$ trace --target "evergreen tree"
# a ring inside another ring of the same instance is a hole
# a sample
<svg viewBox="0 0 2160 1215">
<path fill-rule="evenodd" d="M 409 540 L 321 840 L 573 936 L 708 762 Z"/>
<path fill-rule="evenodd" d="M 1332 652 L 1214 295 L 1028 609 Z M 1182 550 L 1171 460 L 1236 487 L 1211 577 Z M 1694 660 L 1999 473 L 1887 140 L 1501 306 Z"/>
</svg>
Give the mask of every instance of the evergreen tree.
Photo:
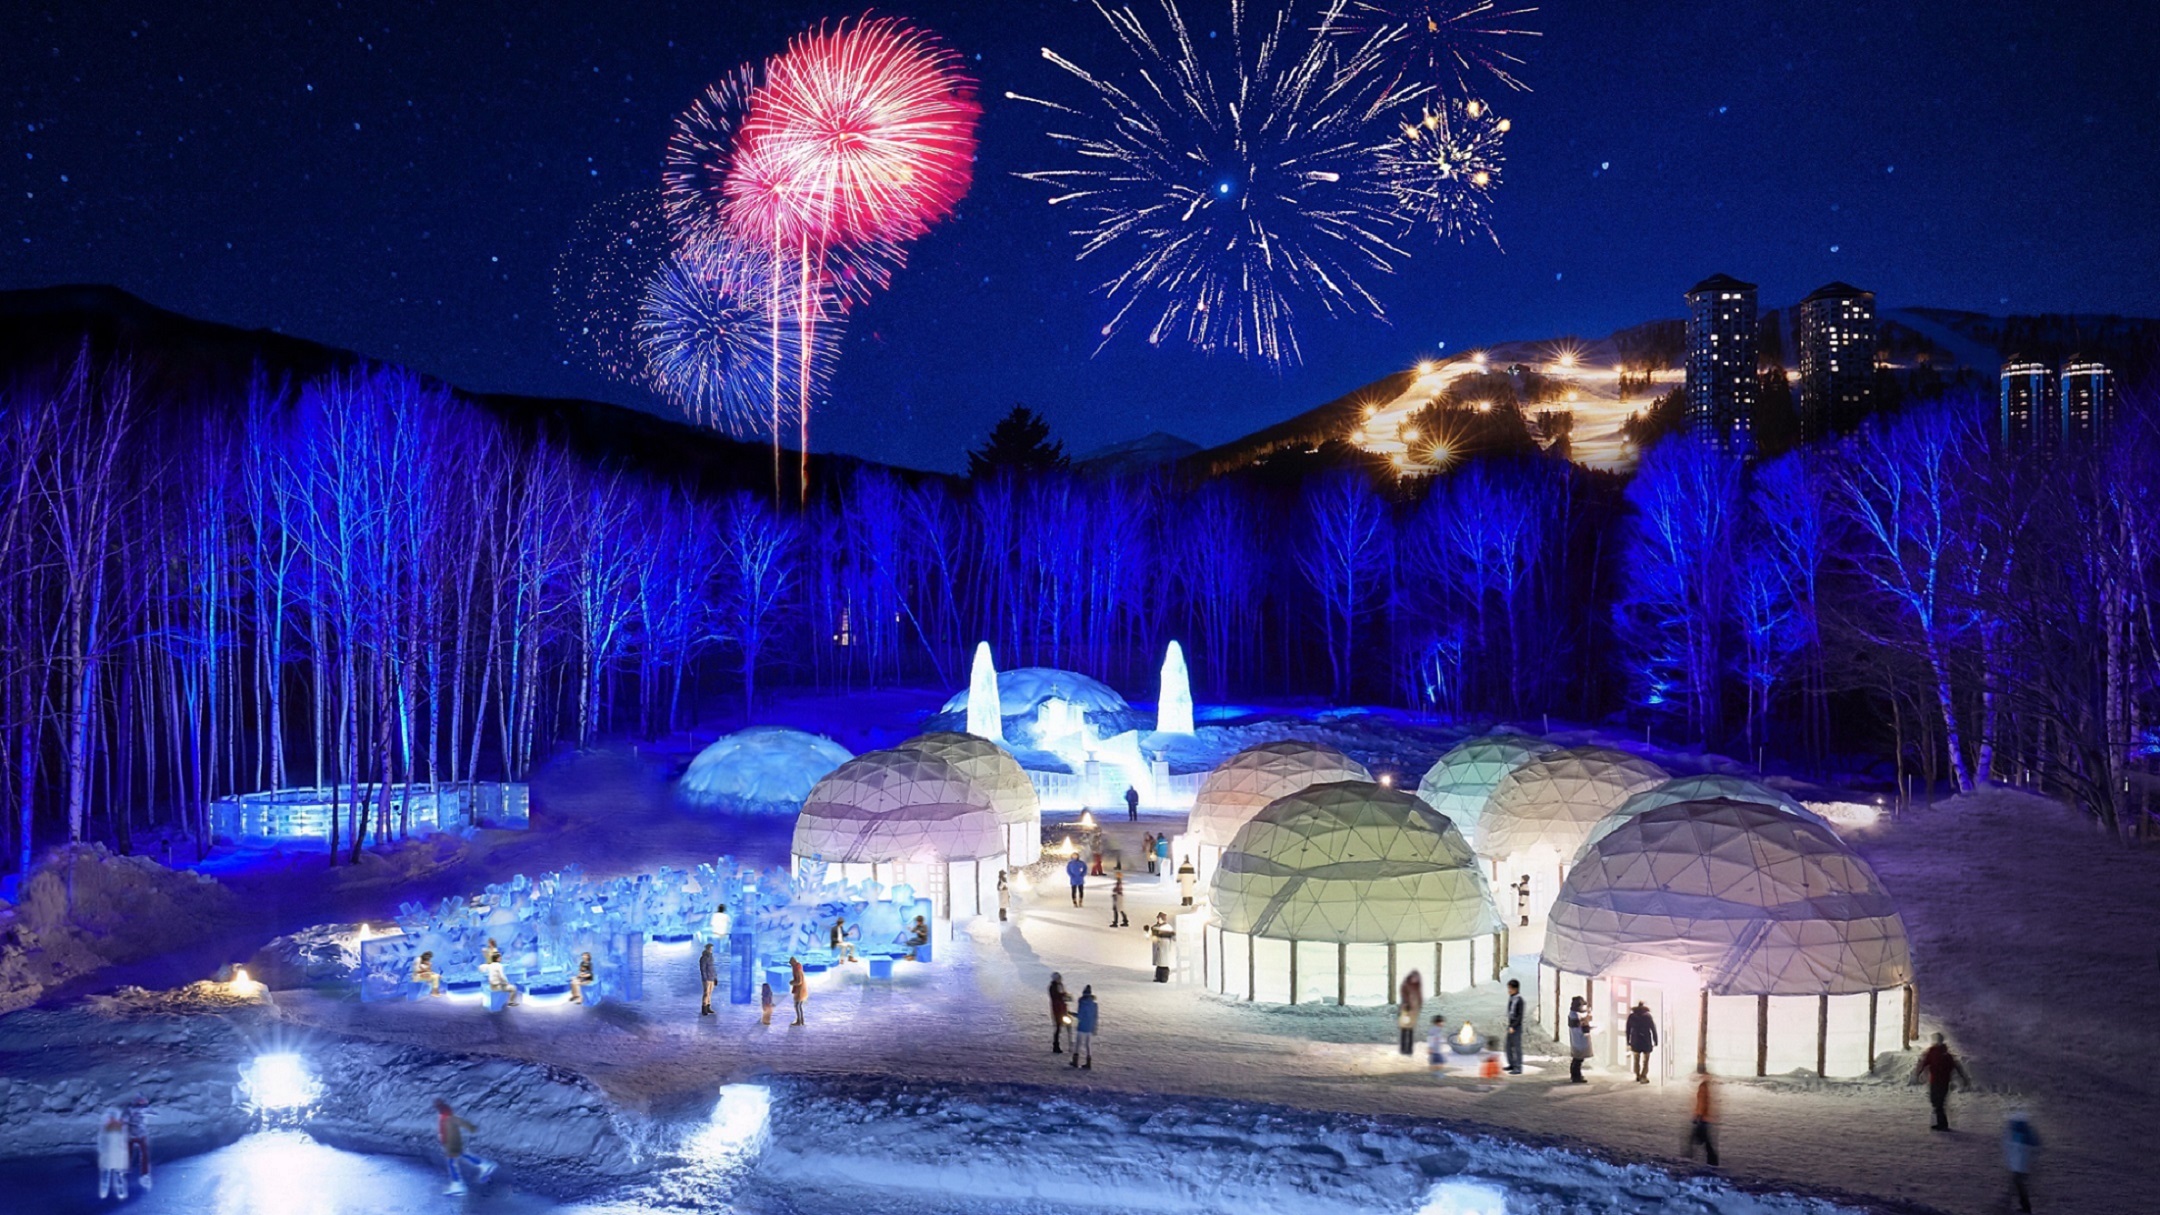
<svg viewBox="0 0 2160 1215">
<path fill-rule="evenodd" d="M 995 425 L 983 446 L 969 453 L 969 477 L 976 480 L 1003 471 L 1024 474 L 1051 471 L 1067 467 L 1068 459 L 1062 444 L 1051 440 L 1048 422 L 1024 406 L 1018 405 Z"/>
</svg>

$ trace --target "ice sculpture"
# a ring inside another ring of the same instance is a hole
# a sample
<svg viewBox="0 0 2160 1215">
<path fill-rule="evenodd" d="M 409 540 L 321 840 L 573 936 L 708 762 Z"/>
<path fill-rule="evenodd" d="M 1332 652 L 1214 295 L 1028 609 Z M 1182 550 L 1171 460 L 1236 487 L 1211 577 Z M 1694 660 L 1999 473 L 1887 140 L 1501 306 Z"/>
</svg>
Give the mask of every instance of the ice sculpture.
<svg viewBox="0 0 2160 1215">
<path fill-rule="evenodd" d="M 1191 735 L 1194 731 L 1194 710 L 1187 664 L 1179 641 L 1170 640 L 1162 666 L 1156 732 Z"/>
<path fill-rule="evenodd" d="M 973 662 L 967 706 L 966 732 L 996 742 L 1003 743 L 1002 716 L 997 676 L 988 642 L 983 641 L 978 643 Z"/>
</svg>

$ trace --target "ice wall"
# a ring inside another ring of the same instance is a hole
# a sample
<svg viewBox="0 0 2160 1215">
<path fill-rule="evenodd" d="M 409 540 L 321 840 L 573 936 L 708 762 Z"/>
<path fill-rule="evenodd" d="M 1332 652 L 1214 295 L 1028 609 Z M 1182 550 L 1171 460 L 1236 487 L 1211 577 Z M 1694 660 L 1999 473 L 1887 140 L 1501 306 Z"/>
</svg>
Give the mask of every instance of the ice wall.
<svg viewBox="0 0 2160 1215">
<path fill-rule="evenodd" d="M 973 660 L 967 709 L 966 733 L 1003 743 L 1002 716 L 997 677 L 988 641 L 983 641 L 978 644 Z"/>
<path fill-rule="evenodd" d="M 1194 732 L 1194 710 L 1187 664 L 1180 643 L 1173 639 L 1168 645 L 1162 668 L 1158 706 L 1157 732 L 1189 735 Z"/>
</svg>

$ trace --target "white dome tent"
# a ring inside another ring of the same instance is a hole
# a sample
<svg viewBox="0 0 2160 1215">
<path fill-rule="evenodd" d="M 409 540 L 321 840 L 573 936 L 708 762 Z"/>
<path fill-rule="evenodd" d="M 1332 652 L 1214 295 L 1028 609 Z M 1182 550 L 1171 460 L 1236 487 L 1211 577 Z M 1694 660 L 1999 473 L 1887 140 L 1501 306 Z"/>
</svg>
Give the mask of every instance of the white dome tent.
<svg viewBox="0 0 2160 1215">
<path fill-rule="evenodd" d="M 905 883 L 928 896 L 947 919 L 979 914 L 995 906 L 995 875 L 1005 864 L 1005 834 L 991 796 L 950 764 L 914 750 L 871 751 L 845 764 L 816 784 L 796 821 L 791 852 L 794 862 L 820 861 L 841 881 L 871 880 L 888 886 Z"/>
<path fill-rule="evenodd" d="M 678 781 L 677 794 L 685 803 L 707 807 L 739 807 L 756 810 L 793 812 L 806 798 L 816 782 L 853 757 L 848 750 L 824 736 L 779 726 L 753 726 L 719 738 L 700 752 Z"/>
<path fill-rule="evenodd" d="M 1412 970 L 1424 972 L 1428 991 L 1460 990 L 1497 975 L 1500 920 L 1476 858 L 1458 830 L 1414 795 L 1363 780 L 1315 784 L 1272 803 L 1238 831 L 1215 873 L 1209 918 L 1202 931 L 1202 972 L 1209 989 L 1258 1001 L 1372 1006 L 1393 1003 L 1400 979 Z"/>
<path fill-rule="evenodd" d="M 1035 788 L 1027 773 L 1010 753 L 996 743 L 971 734 L 942 731 L 919 735 L 900 744 L 900 749 L 915 751 L 948 763 L 989 796 L 999 815 L 1005 839 L 1008 868 L 1034 864 L 1041 857 L 1041 812 Z"/>
<path fill-rule="evenodd" d="M 1872 869 L 1825 827 L 1771 807 L 1718 798 L 1667 805 L 1631 817 L 1594 843 L 1568 877 L 1552 915 L 1539 972 L 1539 1018 L 1556 1025 L 1570 996 L 1585 995 L 1593 1012 L 1603 1058 L 1621 1049 L 1612 1031 L 1636 1001 L 1648 1003 L 1659 1021 L 1668 1076 L 1699 1065 L 1718 1075 L 1768 1075 L 1806 1069 L 1827 1077 L 1867 1074 L 1879 1052 L 1909 1047 L 1915 1023 L 1909 946 L 1896 905 Z"/>
<path fill-rule="evenodd" d="M 1492 791 L 1501 779 L 1520 766 L 1554 749 L 1542 740 L 1527 735 L 1498 731 L 1464 741 L 1439 758 L 1426 773 L 1417 787 L 1417 795 L 1446 817 L 1468 838 L 1472 837 Z"/>
<path fill-rule="evenodd" d="M 1722 799 L 1765 806 L 1820 825 L 1835 832 L 1835 828 L 1795 799 L 1768 786 L 1742 776 L 1714 773 L 1676 778 L 1634 795 L 1594 826 L 1577 853 L 1578 858 L 1600 839 L 1633 817 L 1664 806 L 1699 800 Z"/>
<path fill-rule="evenodd" d="M 1668 775 L 1654 763 L 1619 750 L 1600 747 L 1575 747 L 1552 752 L 1521 764 L 1498 781 L 1470 836 L 1476 852 L 1490 864 L 1495 897 L 1512 910 L 1517 928 L 1541 925 L 1570 863 L 1597 822 L 1626 802 L 1629 797 L 1664 782 Z M 1535 933 L 1512 946 L 1521 951 L 1535 950 Z"/>
<path fill-rule="evenodd" d="M 1184 834 L 1175 839 L 1171 860 L 1172 868 L 1191 858 L 1201 883 L 1207 884 L 1220 856 L 1242 827 L 1271 803 L 1315 784 L 1345 781 L 1371 781 L 1371 773 L 1361 764 L 1329 745 L 1299 740 L 1285 740 L 1255 745 L 1230 756 L 1207 775 L 1197 792 Z"/>
</svg>

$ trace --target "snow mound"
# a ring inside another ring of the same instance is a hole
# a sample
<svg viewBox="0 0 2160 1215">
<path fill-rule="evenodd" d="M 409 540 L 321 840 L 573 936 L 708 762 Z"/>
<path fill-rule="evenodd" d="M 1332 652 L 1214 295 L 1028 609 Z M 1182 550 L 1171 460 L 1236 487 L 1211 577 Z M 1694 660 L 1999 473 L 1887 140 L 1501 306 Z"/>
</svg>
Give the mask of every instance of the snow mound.
<svg viewBox="0 0 2160 1215">
<path fill-rule="evenodd" d="M 702 807 L 730 807 L 790 813 L 806 798 L 816 783 L 853 757 L 848 750 L 824 736 L 785 727 L 756 725 L 725 736 L 710 744 L 693 760 L 678 783 L 677 794 L 684 803 Z"/>
<path fill-rule="evenodd" d="M 355 924 L 318 925 L 271 941 L 246 962 L 249 977 L 276 991 L 324 983 L 357 982 L 359 973 L 361 925 Z"/>
<path fill-rule="evenodd" d="M 24 885 L 14 924 L 0 938 L 0 1013 L 32 1004 L 47 988 L 114 963 L 132 961 L 194 941 L 206 926 L 230 917 L 237 907 L 231 893 L 217 881 L 185 870 L 170 869 L 146 858 L 120 856 L 97 844 L 55 849 L 39 862 Z"/>
</svg>

